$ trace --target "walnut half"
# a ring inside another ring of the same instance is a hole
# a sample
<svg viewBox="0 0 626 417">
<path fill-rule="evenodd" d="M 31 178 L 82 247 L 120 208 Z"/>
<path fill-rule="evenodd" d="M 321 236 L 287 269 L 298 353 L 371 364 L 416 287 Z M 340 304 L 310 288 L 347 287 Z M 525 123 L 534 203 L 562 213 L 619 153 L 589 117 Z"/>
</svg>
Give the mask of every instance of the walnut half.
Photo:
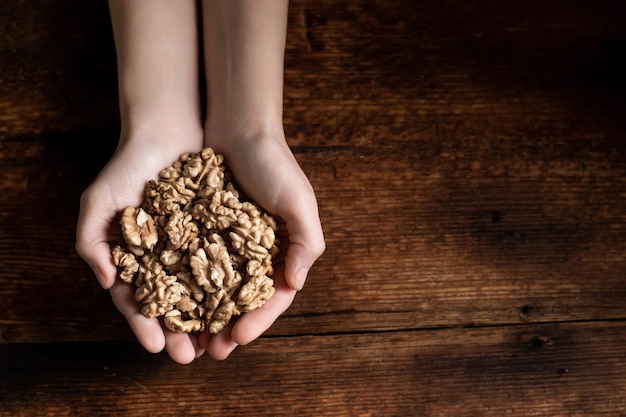
<svg viewBox="0 0 626 417">
<path fill-rule="evenodd" d="M 120 223 L 125 243 L 112 248 L 113 261 L 119 267 L 121 280 L 136 286 L 135 297 L 143 314 L 149 317 L 162 317 L 166 328 L 178 332 L 198 332 L 207 329 L 212 333 L 218 333 L 236 316 L 260 307 L 274 294 L 272 258 L 278 253 L 277 225 L 275 220 L 254 203 L 243 199 L 223 164 L 224 159 L 208 147 L 199 152 L 184 154 L 169 167 L 161 171 L 159 180 L 151 180 L 146 184 L 144 205 L 140 208 L 128 207 L 123 210 Z"/>
</svg>

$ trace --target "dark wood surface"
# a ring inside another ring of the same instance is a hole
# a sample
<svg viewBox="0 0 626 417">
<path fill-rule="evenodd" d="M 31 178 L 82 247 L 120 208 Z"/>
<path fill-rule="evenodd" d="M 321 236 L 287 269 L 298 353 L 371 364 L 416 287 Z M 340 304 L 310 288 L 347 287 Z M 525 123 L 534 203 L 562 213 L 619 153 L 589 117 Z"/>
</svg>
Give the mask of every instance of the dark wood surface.
<svg viewBox="0 0 626 417">
<path fill-rule="evenodd" d="M 291 1 L 286 63 L 285 128 L 294 153 L 316 188 L 328 247 L 293 305 L 265 336 L 219 363 L 205 357 L 185 367 L 172 363 L 165 354 L 150 355 L 137 346 L 124 321 L 73 249 L 79 195 L 113 153 L 119 130 L 114 52 L 105 2 L 49 1 L 0 3 L 3 36 L 0 45 L 0 345 L 0 416 L 97 415 L 407 416 L 626 416 L 626 46 L 625 5 L 609 1 L 498 2 L 428 1 Z"/>
</svg>

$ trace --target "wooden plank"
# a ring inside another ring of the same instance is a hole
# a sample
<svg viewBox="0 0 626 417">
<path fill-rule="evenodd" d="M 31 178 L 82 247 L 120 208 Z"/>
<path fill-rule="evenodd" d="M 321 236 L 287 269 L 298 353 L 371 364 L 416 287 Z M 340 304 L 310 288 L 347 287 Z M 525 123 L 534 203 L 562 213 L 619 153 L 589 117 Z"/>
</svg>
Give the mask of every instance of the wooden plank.
<svg viewBox="0 0 626 417">
<path fill-rule="evenodd" d="M 290 33 L 287 47 L 285 124 L 295 153 L 317 190 L 328 247 L 295 304 L 269 333 L 273 335 L 319 334 L 370 331 L 626 318 L 626 179 L 625 121 L 616 105 L 626 90 L 615 72 L 625 64 L 617 46 L 626 41 L 626 30 L 618 18 L 621 5 L 597 7 L 594 2 L 505 4 L 491 0 L 471 9 L 459 2 L 317 2 L 293 1 L 290 10 Z M 3 118 L 0 133 L 0 297 L 4 307 L 0 322 L 0 341 L 7 342 L 129 339 L 128 329 L 73 249 L 79 195 L 113 152 L 117 133 L 113 66 L 105 3 L 40 1 L 41 9 L 15 3 L 0 4 L 0 19 L 29 25 L 10 24 L 0 54 L 9 65 L 0 67 L 0 106 Z"/>
<path fill-rule="evenodd" d="M 346 149 L 338 153 L 302 150 L 296 154 L 318 190 L 322 218 L 327 234 L 328 251 L 316 267 L 306 288 L 272 334 L 290 334 L 471 325 L 626 318 L 625 252 L 626 210 L 622 197 L 626 191 L 626 169 L 608 155 L 587 154 L 587 170 L 573 162 L 539 154 L 540 164 L 523 156 L 506 155 L 507 160 L 497 161 L 498 152 L 473 150 L 471 162 L 463 152 L 425 157 L 420 153 L 388 151 L 374 152 Z M 13 201 L 4 203 L 0 275 L 5 308 L 3 341 L 98 340 L 114 337 L 111 325 L 125 327 L 73 249 L 74 224 L 83 169 L 95 170 L 80 159 L 80 153 L 91 153 L 93 145 L 80 143 L 80 135 L 67 138 L 65 152 L 46 152 L 22 161 L 12 160 L 14 174 L 38 180 L 14 191 Z M 515 175 L 492 173 L 508 168 L 515 171 Z"/>
<path fill-rule="evenodd" d="M 617 105 L 624 92 L 622 44 L 626 31 L 620 19 L 626 6 L 620 2 L 598 3 L 588 0 L 572 5 L 567 2 L 531 2 L 504 4 L 491 0 L 471 8 L 459 2 L 424 1 L 416 4 L 407 0 L 327 1 L 291 1 L 286 63 L 285 122 L 294 144 L 339 145 L 389 141 L 407 141 L 409 132 L 420 132 L 430 137 L 457 137 L 460 128 L 467 135 L 507 138 L 534 131 L 549 135 L 554 129 L 577 131 L 580 125 L 593 132 L 610 122 L 625 126 Z M 0 48 L 0 121 L 0 138 L 105 126 L 117 121 L 115 61 L 106 1 L 92 2 L 36 0 L 36 7 L 7 1 L 0 5 L 0 15 L 6 29 Z M 521 131 L 515 130 L 522 118 L 536 118 Z"/>
<path fill-rule="evenodd" d="M 625 323 L 596 322 L 584 324 L 532 325 L 470 329 L 390 332 L 316 337 L 266 338 L 239 350 L 226 362 L 216 362 L 204 357 L 185 367 L 172 363 L 164 354 L 152 356 L 129 344 L 20 344 L 0 346 L 0 416 L 76 415 L 175 416 L 185 415 L 324 416 L 575 416 L 579 415 L 618 416 L 626 413 L 626 364 L 623 359 L 626 331 Z"/>
<path fill-rule="evenodd" d="M 521 3 L 490 1 L 470 5 L 455 1 L 381 1 L 345 2 L 293 2 L 286 58 L 286 117 L 289 134 L 297 144 L 379 146 L 410 143 L 417 138 L 505 140 L 513 144 L 520 139 L 531 140 L 538 137 L 566 137 L 573 132 L 604 135 L 608 131 L 624 133 L 621 103 L 625 90 L 622 74 L 624 67 L 623 45 L 626 30 L 619 20 L 626 10 L 624 3 L 583 1 L 578 3 L 533 1 Z"/>
<path fill-rule="evenodd" d="M 11 2 L 0 2 L 0 20 L 4 29 L 0 49 L 0 140 L 9 137 L 20 137 L 63 131 L 69 131 L 89 127 L 92 131 L 117 121 L 117 90 L 115 72 L 115 56 L 106 1 L 83 2 L 67 0 L 55 1 L 37 0 L 31 3 Z"/>
<path fill-rule="evenodd" d="M 0 3 L 0 20 L 6 30 L 0 45 L 0 290 L 0 416 L 83 415 L 117 415 L 426 416 L 626 416 L 626 304 L 626 120 L 623 115 L 626 26 L 622 25 L 626 2 L 503 2 L 488 0 L 477 5 L 454 0 L 291 1 L 285 77 L 285 126 L 293 151 L 317 190 L 328 248 L 293 305 L 266 336 L 220 363 L 203 357 L 185 368 L 171 362 L 166 354 L 150 355 L 137 346 L 129 329 L 73 249 L 79 195 L 114 151 L 118 128 L 114 54 L 105 2 L 41 1 Z"/>
</svg>

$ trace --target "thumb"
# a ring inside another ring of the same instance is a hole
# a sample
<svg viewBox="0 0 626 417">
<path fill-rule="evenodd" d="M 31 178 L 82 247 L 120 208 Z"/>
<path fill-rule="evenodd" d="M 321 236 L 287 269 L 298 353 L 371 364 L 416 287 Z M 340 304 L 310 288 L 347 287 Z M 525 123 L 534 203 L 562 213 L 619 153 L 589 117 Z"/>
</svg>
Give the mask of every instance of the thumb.
<svg viewBox="0 0 626 417">
<path fill-rule="evenodd" d="M 315 261 L 321 256 L 325 249 L 325 243 L 321 224 L 318 212 L 317 204 L 314 197 L 310 197 L 305 199 L 296 199 L 300 203 L 293 209 L 282 215 L 286 224 L 289 242 L 285 260 L 285 278 L 288 285 L 295 290 L 301 290 L 303 287 L 310 269 Z"/>
<path fill-rule="evenodd" d="M 113 265 L 108 238 L 112 218 L 108 219 L 102 216 L 88 197 L 84 194 L 81 200 L 80 212 L 77 225 L 76 240 L 76 251 L 92 269 L 98 281 L 103 288 L 108 289 L 114 284 L 117 274 L 117 268 Z"/>
</svg>

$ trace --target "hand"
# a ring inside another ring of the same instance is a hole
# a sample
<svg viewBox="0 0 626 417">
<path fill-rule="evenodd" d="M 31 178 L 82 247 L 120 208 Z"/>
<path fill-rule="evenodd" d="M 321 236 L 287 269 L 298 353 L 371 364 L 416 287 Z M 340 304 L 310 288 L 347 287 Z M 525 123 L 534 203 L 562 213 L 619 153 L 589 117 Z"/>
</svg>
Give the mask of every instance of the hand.
<svg viewBox="0 0 626 417">
<path fill-rule="evenodd" d="M 274 322 L 291 304 L 297 292 L 304 285 L 309 269 L 325 249 L 325 244 L 315 194 L 310 183 L 285 142 L 284 135 L 281 129 L 279 134 L 258 136 L 251 139 L 227 140 L 222 136 L 208 134 L 206 144 L 224 156 L 227 166 L 246 195 L 279 219 L 280 252 L 274 264 L 275 270 L 273 277 L 276 292 L 261 308 L 244 314 L 235 322 L 216 335 L 203 334 L 199 341 L 214 359 L 224 359 L 239 345 L 245 345 L 253 341 L 269 328 Z M 219 141 L 211 139 L 219 136 Z"/>
<path fill-rule="evenodd" d="M 313 189 L 286 144 L 282 127 L 272 133 L 246 136 L 241 129 L 236 135 L 220 135 L 230 127 L 243 124 L 277 126 L 282 119 L 283 63 L 287 18 L 287 0 L 225 2 L 214 0 L 202 0 L 203 39 L 207 93 L 205 118 L 200 117 L 197 3 L 190 0 L 173 2 L 148 0 L 132 2 L 109 0 L 118 61 L 121 118 L 123 127 L 150 127 L 149 135 L 144 134 L 122 135 L 121 146 L 97 179 L 83 194 L 77 234 L 77 251 L 90 265 L 104 288 L 110 288 L 113 300 L 147 351 L 157 352 L 165 347 L 172 358 L 181 363 L 190 362 L 207 348 L 213 358 L 226 358 L 238 344 L 249 343 L 263 333 L 291 303 L 296 293 L 304 283 L 308 270 L 324 250 L 325 246 Z M 199 338 L 167 331 L 156 321 L 142 316 L 134 299 L 132 288 L 116 278 L 117 272 L 110 255 L 109 234 L 119 212 L 127 206 L 140 206 L 145 182 L 184 153 L 202 148 L 202 129 L 194 129 L 191 135 L 180 131 L 156 130 L 154 125 L 164 122 L 169 126 L 197 126 L 204 119 L 207 126 L 219 126 L 220 130 L 206 129 L 205 144 L 224 155 L 229 168 L 246 194 L 282 221 L 281 252 L 275 266 L 275 295 L 261 308 L 247 314 L 215 336 L 204 334 Z"/>
<path fill-rule="evenodd" d="M 82 196 L 77 231 L 76 249 L 80 256 L 90 265 L 102 287 L 109 290 L 114 303 L 118 309 L 125 317 L 140 343 L 150 352 L 158 352 L 165 348 L 172 359 L 180 363 L 188 363 L 205 352 L 199 345 L 197 336 L 174 333 L 163 327 L 157 319 L 149 319 L 142 315 L 134 296 L 135 288 L 130 284 L 124 283 L 119 277 L 110 252 L 110 237 L 118 228 L 119 213 L 127 206 L 140 207 L 143 201 L 145 184 L 147 180 L 156 178 L 160 171 L 174 162 L 182 152 L 199 151 L 202 146 L 202 130 L 182 134 L 176 131 L 163 130 L 158 133 L 144 134 L 150 140 L 122 138 L 115 154 L 96 179 L 85 191 Z M 160 134 L 170 134 L 167 139 L 159 139 Z M 182 136 L 183 140 L 174 140 Z"/>
</svg>

